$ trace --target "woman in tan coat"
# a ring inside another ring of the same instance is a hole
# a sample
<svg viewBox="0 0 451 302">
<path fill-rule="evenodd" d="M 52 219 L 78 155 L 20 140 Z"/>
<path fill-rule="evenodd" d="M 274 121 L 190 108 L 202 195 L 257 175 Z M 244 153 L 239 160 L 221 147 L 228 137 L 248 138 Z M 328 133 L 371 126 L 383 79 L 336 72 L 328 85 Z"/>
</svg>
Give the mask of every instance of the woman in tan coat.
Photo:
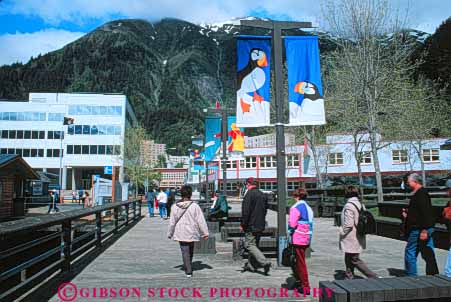
<svg viewBox="0 0 451 302">
<path fill-rule="evenodd" d="M 192 188 L 189 186 L 185 186 L 181 188 L 181 195 L 182 199 L 172 206 L 171 211 L 170 222 L 168 232 L 168 238 L 179 242 L 186 275 L 188 278 L 192 277 L 192 263 L 194 247 L 194 242 L 198 241 L 202 238 L 207 241 L 209 236 L 207 224 L 202 211 L 198 204 L 190 200 L 192 193 Z"/>
<path fill-rule="evenodd" d="M 353 279 L 354 275 L 354 268 L 356 268 L 369 278 L 375 278 L 378 276 L 369 269 L 365 263 L 360 259 L 359 255 L 366 247 L 366 241 L 365 236 L 361 236 L 357 234 L 356 224 L 358 224 L 359 216 L 359 211 L 365 206 L 359 200 L 359 196 L 358 189 L 353 186 L 348 186 L 345 191 L 345 197 L 348 198 L 346 205 L 345 205 L 341 214 L 341 226 L 339 229 L 339 242 L 340 250 L 345 251 L 346 279 Z"/>
</svg>

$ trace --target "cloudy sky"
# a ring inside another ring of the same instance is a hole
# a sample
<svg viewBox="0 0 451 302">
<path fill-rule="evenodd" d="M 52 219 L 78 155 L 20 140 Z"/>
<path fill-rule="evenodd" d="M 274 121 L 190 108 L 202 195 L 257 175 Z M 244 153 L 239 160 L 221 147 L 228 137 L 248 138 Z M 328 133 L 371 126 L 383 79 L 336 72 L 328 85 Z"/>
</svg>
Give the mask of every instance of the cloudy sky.
<svg viewBox="0 0 451 302">
<path fill-rule="evenodd" d="M 31 56 L 35 56 L 58 49 L 108 21 L 121 18 L 139 18 L 155 21 L 165 17 L 179 18 L 196 23 L 212 23 L 225 21 L 237 17 L 251 16 L 264 17 L 280 20 L 312 21 L 321 25 L 320 12 L 321 0 L 182 0 L 44 0 L 0 0 L 0 65 L 18 62 L 27 62 Z M 403 11 L 408 9 L 410 17 L 410 27 L 432 33 L 442 21 L 451 16 L 451 0 L 388 0 L 390 4 Z"/>
</svg>

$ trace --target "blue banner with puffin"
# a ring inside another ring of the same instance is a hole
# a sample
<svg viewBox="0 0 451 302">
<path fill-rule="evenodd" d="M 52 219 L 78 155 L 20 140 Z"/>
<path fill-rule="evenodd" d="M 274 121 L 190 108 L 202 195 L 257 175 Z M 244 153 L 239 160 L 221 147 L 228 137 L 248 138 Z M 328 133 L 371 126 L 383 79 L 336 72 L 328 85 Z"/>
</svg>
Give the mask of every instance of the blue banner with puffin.
<svg viewBox="0 0 451 302">
<path fill-rule="evenodd" d="M 321 78 L 320 61 L 318 43 L 318 36 L 298 36 L 296 37 L 285 37 L 286 60 L 288 73 L 288 77 L 289 121 L 289 126 L 310 125 L 320 125 L 326 123 L 325 116 L 323 93 Z"/>
<path fill-rule="evenodd" d="M 236 127 L 255 127 L 268 126 L 270 123 L 270 75 L 271 39 L 267 36 L 239 36 L 237 40 L 237 96 Z"/>
</svg>

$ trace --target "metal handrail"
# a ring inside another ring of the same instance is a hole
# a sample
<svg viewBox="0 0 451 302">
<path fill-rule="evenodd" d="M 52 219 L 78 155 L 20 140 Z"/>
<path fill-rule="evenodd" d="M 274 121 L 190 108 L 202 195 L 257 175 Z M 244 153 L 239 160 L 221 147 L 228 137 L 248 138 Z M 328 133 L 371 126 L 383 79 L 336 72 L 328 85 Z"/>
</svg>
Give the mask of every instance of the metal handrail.
<svg viewBox="0 0 451 302">
<path fill-rule="evenodd" d="M 137 221 L 141 216 L 141 200 L 134 200 L 107 204 L 102 206 L 76 210 L 37 217 L 30 217 L 10 222 L 0 223 L 0 239 L 5 240 L 11 237 L 29 233 L 51 227 L 59 226 L 54 233 L 23 243 L 0 252 L 0 259 L 4 262 L 8 258 L 31 249 L 55 239 L 60 238 L 60 243 L 41 252 L 32 258 L 15 263 L 13 267 L 4 268 L 0 273 L 0 281 L 7 280 L 14 276 L 27 271 L 27 269 L 36 265 L 56 254 L 58 255 L 51 263 L 29 277 L 25 272 L 18 283 L 0 293 L 0 302 L 5 299 L 10 300 L 22 293 L 30 286 L 34 286 L 38 280 L 59 269 L 63 272 L 70 272 L 72 263 L 85 256 L 84 252 L 94 248 L 100 248 L 104 242 L 109 241 L 123 227 Z M 74 220 L 95 214 L 95 229 L 77 237 L 73 238 L 73 232 L 93 222 L 84 222 L 73 225 Z M 102 212 L 112 210 L 114 220 L 102 224 Z M 74 245 L 94 236 L 94 238 L 73 250 Z"/>
</svg>

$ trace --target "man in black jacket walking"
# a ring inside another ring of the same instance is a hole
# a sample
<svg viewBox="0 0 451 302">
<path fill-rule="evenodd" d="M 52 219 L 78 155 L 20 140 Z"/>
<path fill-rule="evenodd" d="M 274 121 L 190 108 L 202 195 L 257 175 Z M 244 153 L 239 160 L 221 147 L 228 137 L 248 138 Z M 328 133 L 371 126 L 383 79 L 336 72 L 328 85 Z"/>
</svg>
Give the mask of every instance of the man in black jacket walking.
<svg viewBox="0 0 451 302">
<path fill-rule="evenodd" d="M 411 173 L 407 180 L 407 184 L 414 190 L 407 210 L 404 208 L 402 214 L 406 221 L 407 239 L 407 245 L 405 251 L 405 267 L 407 275 L 412 276 L 417 276 L 417 256 L 420 251 L 422 256 L 426 263 L 426 275 L 434 275 L 439 273 L 434 251 L 434 245 L 432 235 L 434 231 L 435 219 L 431 202 L 430 197 L 426 189 L 422 186 L 421 177 L 415 173 Z"/>
<path fill-rule="evenodd" d="M 256 180 L 251 177 L 246 180 L 247 188 L 242 204 L 242 215 L 241 228 L 245 235 L 245 247 L 248 251 L 249 254 L 246 268 L 251 271 L 255 271 L 259 267 L 263 267 L 265 274 L 268 274 L 271 266 L 271 263 L 258 248 L 260 237 L 265 228 L 265 223 L 267 210 L 266 205 L 266 195 L 258 189 Z"/>
</svg>

